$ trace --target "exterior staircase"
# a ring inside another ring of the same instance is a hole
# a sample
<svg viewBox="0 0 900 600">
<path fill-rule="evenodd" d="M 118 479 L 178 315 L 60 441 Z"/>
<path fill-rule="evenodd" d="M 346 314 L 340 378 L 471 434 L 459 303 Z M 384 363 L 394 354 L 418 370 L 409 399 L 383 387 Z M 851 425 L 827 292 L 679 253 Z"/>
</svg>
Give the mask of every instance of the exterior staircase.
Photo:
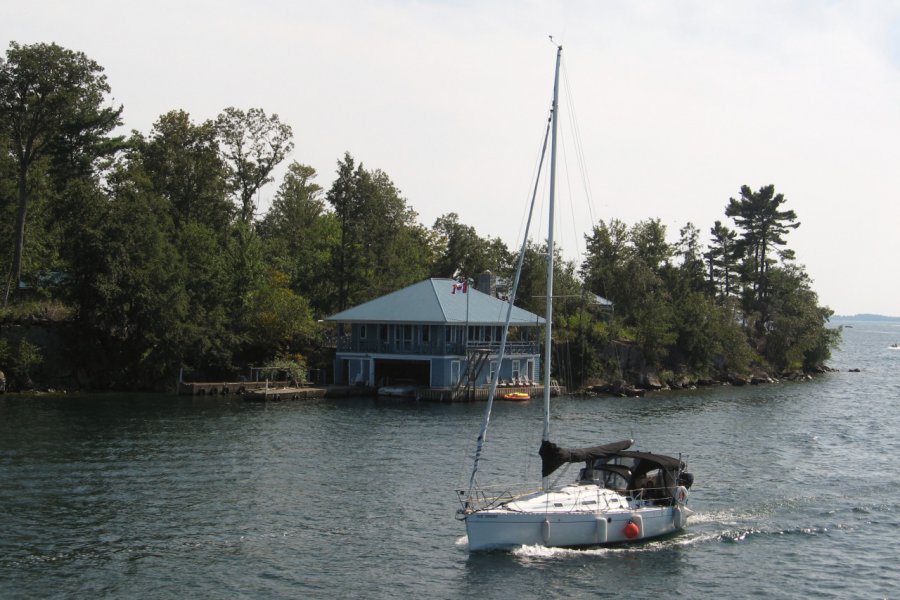
<svg viewBox="0 0 900 600">
<path fill-rule="evenodd" d="M 478 348 L 467 349 L 467 359 L 465 369 L 452 393 L 452 397 L 455 401 L 461 398 L 469 398 L 477 383 L 478 376 L 482 371 L 492 352 L 490 349 Z"/>
</svg>

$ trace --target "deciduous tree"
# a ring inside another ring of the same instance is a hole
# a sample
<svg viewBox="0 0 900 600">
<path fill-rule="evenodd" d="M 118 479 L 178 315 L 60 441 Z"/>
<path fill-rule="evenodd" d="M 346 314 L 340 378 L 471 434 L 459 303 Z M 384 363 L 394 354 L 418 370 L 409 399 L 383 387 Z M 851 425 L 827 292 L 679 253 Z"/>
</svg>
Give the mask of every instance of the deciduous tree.
<svg viewBox="0 0 900 600">
<path fill-rule="evenodd" d="M 277 114 L 267 115 L 261 108 L 252 108 L 246 111 L 229 106 L 217 117 L 216 122 L 222 156 L 227 164 L 229 188 L 236 200 L 241 221 L 249 223 L 254 219 L 256 207 L 253 197 L 261 187 L 272 180 L 271 171 L 293 150 L 292 131 L 290 126 L 281 122 Z"/>
<path fill-rule="evenodd" d="M 200 124 L 191 123 L 189 114 L 182 110 L 174 110 L 160 116 L 146 139 L 141 134 L 135 135 L 132 142 L 136 149 L 135 157 L 139 160 L 154 190 L 171 202 L 174 219 L 178 225 L 191 221 L 199 221 L 222 231 L 230 221 L 232 209 L 226 196 L 226 167 L 220 156 L 215 123 L 210 120 Z"/>
<path fill-rule="evenodd" d="M 450 278 L 459 276 L 472 277 L 487 271 L 497 274 L 510 272 L 512 257 L 502 240 L 480 237 L 472 226 L 460 223 L 458 213 L 452 212 L 440 216 L 431 228 L 435 238 L 436 256 L 432 271 L 433 276 Z"/>
<path fill-rule="evenodd" d="M 288 276 L 292 290 L 308 299 L 313 308 L 321 314 L 327 313 L 330 307 L 327 301 L 335 296 L 334 279 L 329 273 L 331 266 L 331 252 L 336 246 L 336 231 L 334 215 L 326 210 L 322 188 L 314 182 L 317 173 L 312 167 L 295 162 L 290 164 L 281 185 L 274 198 L 271 209 L 260 223 L 259 230 L 266 246 L 268 259 L 271 265 Z"/>
<path fill-rule="evenodd" d="M 10 289 L 21 277 L 27 212 L 29 203 L 32 168 L 43 158 L 49 159 L 44 168 L 54 168 L 60 178 L 89 170 L 96 159 L 116 150 L 118 146 L 106 136 L 119 125 L 122 108 L 103 106 L 110 89 L 101 66 L 80 52 L 71 51 L 54 44 L 20 45 L 11 41 L 5 61 L 0 62 L 0 139 L 7 143 L 3 151 L 12 155 L 15 160 L 18 204 L 15 225 L 13 257 L 9 272 L 4 304 L 8 301 Z"/>
</svg>

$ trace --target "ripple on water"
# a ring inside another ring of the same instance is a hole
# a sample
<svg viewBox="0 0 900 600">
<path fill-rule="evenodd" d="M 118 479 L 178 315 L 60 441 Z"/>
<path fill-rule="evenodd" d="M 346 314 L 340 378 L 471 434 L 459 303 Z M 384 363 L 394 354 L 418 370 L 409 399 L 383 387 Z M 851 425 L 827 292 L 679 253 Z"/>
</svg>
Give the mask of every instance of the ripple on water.
<svg viewBox="0 0 900 600">
<path fill-rule="evenodd" d="M 553 436 L 566 447 L 634 437 L 640 449 L 686 455 L 696 479 L 689 501 L 695 512 L 683 533 L 640 544 L 579 550 L 526 547 L 510 552 L 469 554 L 462 524 L 454 519 L 457 486 L 466 480 L 484 404 L 428 405 L 357 399 L 254 405 L 234 401 L 124 397 L 0 399 L 0 580 L 11 597 L 180 598 L 186 590 L 199 597 L 331 598 L 462 597 L 535 597 L 535 590 L 551 589 L 550 598 L 657 597 L 662 589 L 689 598 L 812 597 L 891 597 L 900 584 L 894 561 L 900 554 L 896 457 L 900 455 L 897 353 L 884 350 L 884 339 L 855 327 L 837 358 L 843 368 L 860 367 L 862 373 L 833 373 L 805 383 L 720 388 L 629 398 L 561 399 L 554 404 Z M 483 482 L 539 479 L 540 405 L 536 402 L 497 408 L 479 474 Z"/>
</svg>

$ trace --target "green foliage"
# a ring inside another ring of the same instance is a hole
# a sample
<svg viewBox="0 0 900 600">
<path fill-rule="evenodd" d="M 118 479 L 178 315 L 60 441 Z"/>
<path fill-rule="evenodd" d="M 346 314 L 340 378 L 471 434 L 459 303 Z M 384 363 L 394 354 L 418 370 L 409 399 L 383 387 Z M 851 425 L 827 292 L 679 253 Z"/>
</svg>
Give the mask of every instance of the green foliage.
<svg viewBox="0 0 900 600">
<path fill-rule="evenodd" d="M 581 275 L 588 289 L 604 297 L 611 298 L 620 290 L 626 277 L 625 268 L 625 263 L 630 255 L 628 227 L 624 222 L 614 219 L 607 223 L 602 220 L 593 229 L 592 234 L 586 237 L 587 247 L 585 259 L 581 266 Z"/>
<path fill-rule="evenodd" d="M 61 322 L 71 320 L 74 316 L 74 311 L 71 306 L 56 299 L 43 299 L 39 298 L 31 300 L 21 300 L 4 308 L 0 308 L 0 321 L 23 322 L 28 320 L 35 321 L 44 321 Z"/>
<path fill-rule="evenodd" d="M 153 191 L 166 199 L 170 205 L 174 222 L 180 224 L 197 221 L 221 230 L 230 222 L 232 207 L 226 197 L 226 168 L 220 154 L 215 123 L 211 121 L 196 125 L 191 122 L 187 112 L 176 110 L 162 115 L 153 126 L 148 139 L 138 133 L 134 134 L 131 143 L 134 148 L 133 159 L 140 164 L 149 181 Z"/>
<path fill-rule="evenodd" d="M 830 349 L 836 345 L 840 332 L 826 327 L 828 319 L 832 314 L 831 310 L 819 306 L 817 296 L 811 288 L 808 276 L 796 266 L 791 265 L 771 269 L 769 275 L 771 305 L 769 311 L 772 316 L 772 329 L 765 338 L 765 358 L 779 368 L 792 370 L 813 368 L 822 364 L 830 355 Z"/>
<path fill-rule="evenodd" d="M 681 263 L 679 268 L 680 274 L 679 280 L 683 286 L 692 291 L 705 292 L 709 289 L 705 275 L 705 267 L 699 240 L 700 232 L 692 223 L 687 223 L 680 231 L 680 238 L 676 248 Z"/>
<path fill-rule="evenodd" d="M 734 218 L 737 226 L 743 231 L 735 247 L 735 253 L 743 259 L 741 271 L 745 282 L 749 284 L 746 297 L 748 301 L 756 304 L 756 309 L 763 311 L 763 325 L 768 316 L 765 308 L 769 293 L 768 284 L 768 271 L 775 261 L 769 256 L 773 249 L 786 243 L 784 236 L 792 229 L 796 229 L 800 224 L 794 210 L 779 210 L 786 200 L 782 194 L 775 194 L 773 185 L 765 186 L 755 193 L 746 185 L 741 187 L 741 196 L 739 200 L 731 198 L 725 212 L 727 216 Z"/>
<path fill-rule="evenodd" d="M 122 370 L 119 385 L 148 386 L 170 374 L 180 360 L 184 331 L 182 327 L 187 311 L 187 296 L 184 283 L 186 273 L 172 240 L 172 222 L 163 199 L 134 184 L 126 171 L 117 174 L 107 208 L 100 219 L 81 231 L 82 238 L 72 265 L 78 285 L 79 300 L 78 313 L 81 325 L 92 331 L 92 337 L 99 337 L 127 368 Z"/>
<path fill-rule="evenodd" d="M 629 229 L 620 221 L 600 222 L 587 239 L 588 253 L 580 269 L 585 282 L 596 293 L 602 293 L 615 302 L 616 322 L 623 324 L 618 338 L 637 341 L 649 366 L 698 373 L 711 371 L 744 373 L 753 367 L 772 368 L 813 368 L 825 363 L 840 334 L 825 327 L 830 311 L 820 306 L 802 269 L 789 263 L 794 254 L 788 249 L 779 249 L 780 266 L 772 255 L 773 249 L 784 246 L 786 232 L 798 226 L 794 212 L 783 209 L 784 199 L 771 185 L 754 192 L 743 185 L 741 201 L 732 199 L 725 214 L 735 217 L 742 236 L 716 221 L 708 251 L 704 253 L 699 246 L 699 232 L 690 222 L 682 229 L 675 251 L 665 241 L 665 227 L 657 220 L 647 220 Z M 670 262 L 677 255 L 678 265 Z"/>
<path fill-rule="evenodd" d="M 243 340 L 241 329 L 235 326 L 234 307 L 231 296 L 236 286 L 232 282 L 233 275 L 227 257 L 221 235 L 210 226 L 197 222 L 191 222 L 182 227 L 175 243 L 187 274 L 184 281 L 187 304 L 185 320 L 181 325 L 184 333 L 184 349 L 180 366 L 187 366 L 190 372 L 197 371 L 208 374 L 225 374 L 233 371 L 234 355 Z"/>
<path fill-rule="evenodd" d="M 11 389 L 30 389 L 33 385 L 32 378 L 43 363 L 43 356 L 39 347 L 26 339 L 24 333 L 21 329 L 15 332 L 4 331 L 0 339 L 0 370 L 5 377 L 7 386 Z"/>
<path fill-rule="evenodd" d="M 511 272 L 513 257 L 503 242 L 499 239 L 483 238 L 478 235 L 473 227 L 460 223 L 458 213 L 452 212 L 441 216 L 435 222 L 432 228 L 436 253 L 436 258 L 432 267 L 431 276 L 436 277 L 454 278 L 459 276 L 473 277 L 485 272 L 491 272 L 495 274 Z"/>
<path fill-rule="evenodd" d="M 270 173 L 293 150 L 292 131 L 291 127 L 281 122 L 277 114 L 267 116 L 261 108 L 252 108 L 246 111 L 229 106 L 218 116 L 215 124 L 222 156 L 227 170 L 227 185 L 236 202 L 241 222 L 248 224 L 252 222 L 256 209 L 254 197 L 261 187 L 272 180 Z"/>
<path fill-rule="evenodd" d="M 704 256 L 708 265 L 708 275 L 710 287 L 719 299 L 723 301 L 732 296 L 738 284 L 738 266 L 737 262 L 739 258 L 738 249 L 736 242 L 736 233 L 723 225 L 718 219 L 710 230 L 712 235 L 709 248 Z"/>
<path fill-rule="evenodd" d="M 20 377 L 30 378 L 34 371 L 43 362 L 43 357 L 38 347 L 23 337 L 20 341 L 16 360 L 14 364 L 15 370 Z"/>
<path fill-rule="evenodd" d="M 246 316 L 253 302 L 253 295 L 262 286 L 264 274 L 264 250 L 262 242 L 252 226 L 242 221 L 238 221 L 229 228 L 225 251 L 226 268 L 230 274 L 229 278 L 230 288 L 226 294 L 230 301 L 229 307 L 234 317 L 240 321 Z"/>
<path fill-rule="evenodd" d="M 557 320 L 556 327 L 559 337 L 567 347 L 568 351 L 565 355 L 570 363 L 567 368 L 568 376 L 564 378 L 568 384 L 574 383 L 579 386 L 589 377 L 605 375 L 608 365 L 605 357 L 598 349 L 608 348 L 615 338 L 608 316 L 591 303 L 591 296 L 585 292 L 578 298 L 573 298 L 561 306 L 561 314 Z M 570 304 L 576 304 L 573 308 Z"/>
<path fill-rule="evenodd" d="M 337 245 L 337 234 L 334 215 L 327 213 L 321 187 L 313 182 L 317 172 L 311 167 L 294 162 L 288 166 L 288 170 L 268 212 L 260 223 L 259 230 L 270 266 L 288 275 L 291 289 L 309 299 L 313 308 L 322 314 L 330 311 L 328 300 L 336 295 L 330 271 L 332 251 Z"/>
<path fill-rule="evenodd" d="M 2 127 L 0 127 L 0 225 L 0 265 L 11 265 L 15 238 L 15 229 L 11 224 L 15 223 L 18 203 L 17 198 L 16 173 L 15 159 L 8 150 L 9 146 Z"/>
<path fill-rule="evenodd" d="M 308 368 L 306 358 L 299 354 L 282 354 L 265 364 L 264 368 L 268 369 L 277 373 L 287 373 L 290 379 L 296 384 L 301 385 L 307 382 L 307 378 Z"/>
<path fill-rule="evenodd" d="M 673 249 L 666 241 L 666 226 L 658 219 L 649 219 L 634 225 L 630 233 L 631 244 L 634 257 L 642 262 L 654 272 L 658 273 L 669 261 L 673 254 Z"/>
<path fill-rule="evenodd" d="M 336 294 L 332 306 L 339 311 L 427 277 L 432 260 L 428 232 L 415 222 L 417 216 L 385 173 L 381 171 L 366 171 L 348 152 L 338 164 L 337 178 L 325 197 L 334 210 L 338 233 L 332 253 L 331 273 L 336 286 Z"/>
<path fill-rule="evenodd" d="M 636 340 L 640 346 L 645 359 L 651 365 L 661 364 L 668 354 L 668 347 L 678 338 L 674 328 L 674 307 L 663 290 L 655 290 L 642 297 L 635 307 L 634 318 L 635 322 Z"/>
<path fill-rule="evenodd" d="M 289 282 L 286 275 L 272 270 L 254 297 L 252 309 L 247 319 L 250 343 L 259 346 L 258 354 L 273 356 L 280 352 L 297 351 L 308 346 L 316 329 L 312 313 L 306 299 L 292 291 L 288 286 Z"/>
<path fill-rule="evenodd" d="M 97 160 L 113 153 L 120 147 L 120 139 L 106 137 L 120 123 L 121 107 L 117 109 L 101 106 L 110 88 L 100 66 L 80 52 L 74 52 L 53 44 L 41 43 L 23 46 L 11 41 L 5 61 L 0 62 L 0 141 L 4 142 L 3 154 L 13 157 L 17 184 L 17 207 L 13 233 L 12 266 L 8 276 L 4 305 L 8 299 L 10 288 L 21 279 L 25 246 L 26 216 L 33 191 L 30 184 L 36 175 L 33 170 L 39 168 L 63 187 L 68 180 L 90 176 L 94 170 Z"/>
</svg>

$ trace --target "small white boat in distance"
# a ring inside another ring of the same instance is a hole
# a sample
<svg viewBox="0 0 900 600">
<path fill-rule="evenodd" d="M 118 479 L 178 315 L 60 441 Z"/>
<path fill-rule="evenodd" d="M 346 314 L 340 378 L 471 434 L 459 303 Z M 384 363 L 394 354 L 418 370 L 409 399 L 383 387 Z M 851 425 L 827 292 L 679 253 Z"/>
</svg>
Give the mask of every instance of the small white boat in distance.
<svg viewBox="0 0 900 600">
<path fill-rule="evenodd" d="M 420 386 L 407 380 L 400 380 L 393 384 L 380 387 L 376 390 L 379 396 L 394 397 L 408 397 L 413 398 L 417 396 Z"/>
</svg>

